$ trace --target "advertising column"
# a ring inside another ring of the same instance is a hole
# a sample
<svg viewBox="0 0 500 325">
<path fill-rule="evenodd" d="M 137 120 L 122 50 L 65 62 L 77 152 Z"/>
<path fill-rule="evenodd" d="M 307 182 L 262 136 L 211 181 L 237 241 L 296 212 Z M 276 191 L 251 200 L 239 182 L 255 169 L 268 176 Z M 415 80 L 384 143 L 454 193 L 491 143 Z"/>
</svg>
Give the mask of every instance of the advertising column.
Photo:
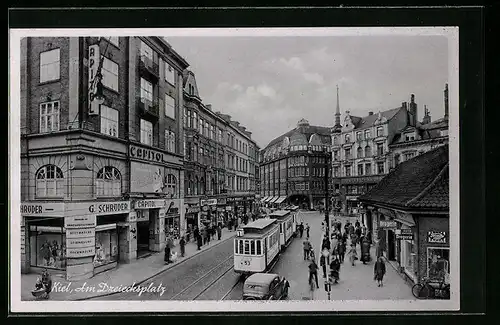
<svg viewBox="0 0 500 325">
<path fill-rule="evenodd" d="M 93 262 L 93 258 L 95 254 L 95 239 L 96 215 L 86 215 L 82 216 L 73 216 L 65 217 L 66 241 L 66 252 L 67 264 L 66 279 L 75 281 L 87 279 L 92 277 L 94 268 Z"/>
<path fill-rule="evenodd" d="M 119 239 L 119 250 L 120 262 L 129 262 L 137 258 L 137 215 L 136 211 L 130 211 L 127 217 L 126 222 L 128 227 L 124 227 L 120 228 Z"/>
</svg>

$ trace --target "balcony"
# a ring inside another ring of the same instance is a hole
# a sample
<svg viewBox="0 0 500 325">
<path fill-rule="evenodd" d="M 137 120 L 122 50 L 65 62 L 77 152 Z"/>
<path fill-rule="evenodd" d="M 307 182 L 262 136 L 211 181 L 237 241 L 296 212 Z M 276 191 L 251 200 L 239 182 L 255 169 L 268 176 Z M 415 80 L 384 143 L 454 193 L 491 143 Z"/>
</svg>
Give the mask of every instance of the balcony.
<svg viewBox="0 0 500 325">
<path fill-rule="evenodd" d="M 140 64 L 139 66 L 141 71 L 157 79 L 159 78 L 159 65 L 151 59 L 144 55 L 140 55 Z"/>
<path fill-rule="evenodd" d="M 154 98 L 152 102 L 151 100 L 138 96 L 137 99 L 138 106 L 140 110 L 140 113 L 144 116 L 156 118 L 160 117 L 159 116 L 159 109 L 158 98 Z"/>
</svg>

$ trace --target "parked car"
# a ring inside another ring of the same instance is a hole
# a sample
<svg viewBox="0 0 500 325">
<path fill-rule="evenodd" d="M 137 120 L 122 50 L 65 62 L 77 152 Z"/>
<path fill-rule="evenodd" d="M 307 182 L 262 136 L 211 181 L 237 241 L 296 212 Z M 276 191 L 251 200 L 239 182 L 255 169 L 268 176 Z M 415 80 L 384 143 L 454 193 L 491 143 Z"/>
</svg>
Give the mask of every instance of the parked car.
<svg viewBox="0 0 500 325">
<path fill-rule="evenodd" d="M 279 300 L 286 299 L 288 296 L 289 282 L 283 277 L 278 276 L 280 275 L 269 273 L 255 273 L 248 277 L 244 283 L 243 292 L 243 300 Z"/>
</svg>

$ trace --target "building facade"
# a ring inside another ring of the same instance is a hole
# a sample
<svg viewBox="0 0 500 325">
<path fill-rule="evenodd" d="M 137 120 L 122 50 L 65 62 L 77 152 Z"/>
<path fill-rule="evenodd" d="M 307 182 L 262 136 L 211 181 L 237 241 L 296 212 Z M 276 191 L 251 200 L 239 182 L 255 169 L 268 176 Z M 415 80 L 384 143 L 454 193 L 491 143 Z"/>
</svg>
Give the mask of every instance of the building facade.
<svg viewBox="0 0 500 325">
<path fill-rule="evenodd" d="M 182 73 L 189 65 L 162 37 L 47 37 L 22 39 L 21 49 L 21 162 L 22 272 L 37 272 L 44 267 L 65 275 L 68 280 L 85 279 L 142 255 L 163 250 L 166 236 L 180 234 L 185 226 L 183 206 L 183 119 Z"/>
<path fill-rule="evenodd" d="M 335 205 L 346 213 L 352 213 L 357 212 L 359 204 L 358 197 L 376 185 L 389 172 L 391 165 L 390 145 L 398 132 L 408 125 L 408 121 L 416 114 L 417 106 L 412 95 L 412 100 L 409 107 L 404 104 L 400 107 L 384 111 L 380 111 L 375 115 L 372 111 L 365 117 L 352 116 L 347 110 L 342 124 L 340 124 L 340 109 L 337 101 L 336 123 L 332 130 L 332 167 L 336 199 Z M 371 223 L 366 221 L 367 225 Z"/>
<path fill-rule="evenodd" d="M 190 229 L 212 222 L 225 222 L 230 212 L 240 215 L 251 211 L 255 196 L 255 181 L 256 151 L 258 147 L 251 137 L 251 133 L 228 115 L 213 111 L 210 104 L 203 104 L 199 94 L 195 76 L 193 72 L 186 70 L 184 74 L 184 95 L 185 165 L 185 207 L 187 221 Z"/>
<path fill-rule="evenodd" d="M 397 133 L 389 147 L 391 154 L 391 168 L 395 168 L 400 163 L 406 161 L 437 147 L 448 144 L 448 104 L 448 84 L 445 84 L 444 99 L 445 115 L 441 118 L 435 121 L 431 121 L 430 111 L 424 106 L 424 116 L 421 122 L 418 122 L 416 115 L 415 120 L 410 120 L 408 125 Z"/>
<path fill-rule="evenodd" d="M 311 209 L 325 203 L 325 173 L 330 167 L 329 175 L 331 175 L 330 160 L 330 127 L 311 126 L 307 120 L 303 119 L 298 122 L 296 128 L 271 141 L 260 153 L 261 157 L 259 166 L 260 178 L 260 191 L 261 203 L 265 205 L 273 205 L 294 204 L 306 209 Z M 331 190 L 332 180 L 329 176 L 329 185 Z"/>
<path fill-rule="evenodd" d="M 431 150 L 414 158 L 398 164 L 396 168 L 370 191 L 360 197 L 360 200 L 366 208 L 366 213 L 370 215 L 373 223 L 373 236 L 378 256 L 384 256 L 389 262 L 394 264 L 403 276 L 416 283 L 424 277 L 439 280 L 449 281 L 450 263 L 450 239 L 449 212 L 449 153 L 448 146 L 444 145 Z"/>
</svg>

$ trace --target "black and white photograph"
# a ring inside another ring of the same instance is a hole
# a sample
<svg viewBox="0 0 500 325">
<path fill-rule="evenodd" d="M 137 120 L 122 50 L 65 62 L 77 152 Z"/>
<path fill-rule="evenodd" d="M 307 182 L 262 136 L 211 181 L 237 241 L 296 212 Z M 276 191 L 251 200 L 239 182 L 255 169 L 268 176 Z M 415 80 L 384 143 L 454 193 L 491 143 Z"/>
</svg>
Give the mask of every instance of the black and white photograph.
<svg viewBox="0 0 500 325">
<path fill-rule="evenodd" d="M 12 178 L 10 232 L 12 309 L 18 312 L 195 311 L 403 311 L 459 310 L 460 304 L 459 210 L 458 27 L 382 27 L 330 28 L 108 29 L 86 29 L 10 30 L 10 174 Z"/>
</svg>

